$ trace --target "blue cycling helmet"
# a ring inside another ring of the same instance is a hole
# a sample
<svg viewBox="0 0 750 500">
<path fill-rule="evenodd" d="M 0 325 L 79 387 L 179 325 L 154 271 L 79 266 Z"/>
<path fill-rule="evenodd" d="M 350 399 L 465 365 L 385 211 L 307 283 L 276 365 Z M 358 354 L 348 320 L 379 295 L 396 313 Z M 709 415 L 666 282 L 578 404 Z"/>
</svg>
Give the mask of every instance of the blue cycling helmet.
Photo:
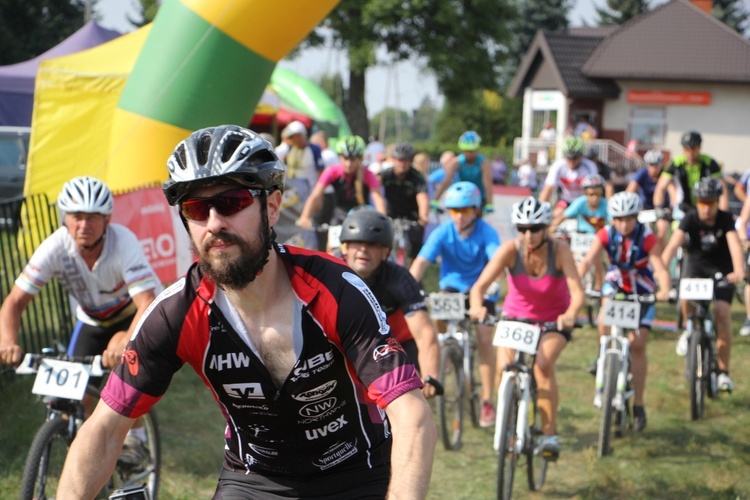
<svg viewBox="0 0 750 500">
<path fill-rule="evenodd" d="M 467 181 L 461 181 L 450 186 L 446 192 L 445 201 L 445 208 L 458 208 L 475 207 L 477 208 L 481 206 L 481 195 L 479 190 L 475 184 Z"/>
<path fill-rule="evenodd" d="M 460 137 L 458 141 L 458 146 L 460 150 L 465 151 L 474 151 L 478 150 L 481 143 L 481 137 L 474 131 L 465 131 Z"/>
</svg>

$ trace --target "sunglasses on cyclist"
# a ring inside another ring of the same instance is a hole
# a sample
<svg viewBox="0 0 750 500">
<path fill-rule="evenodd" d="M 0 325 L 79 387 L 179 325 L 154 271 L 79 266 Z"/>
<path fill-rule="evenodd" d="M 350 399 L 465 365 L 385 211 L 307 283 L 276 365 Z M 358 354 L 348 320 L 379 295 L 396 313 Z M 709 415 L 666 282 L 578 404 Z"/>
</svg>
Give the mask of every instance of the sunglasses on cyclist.
<svg viewBox="0 0 750 500">
<path fill-rule="evenodd" d="M 258 189 L 237 188 L 222 192 L 210 197 L 196 197 L 188 199 L 180 204 L 180 209 L 182 214 L 186 219 L 196 221 L 204 221 L 208 219 L 210 210 L 212 207 L 221 215 L 226 217 L 231 216 L 253 204 L 255 198 L 259 196 L 262 191 Z"/>
<path fill-rule="evenodd" d="M 546 226 L 544 225 L 539 224 L 537 225 L 520 225 L 516 226 L 516 228 L 519 234 L 524 234 L 528 231 L 535 233 L 539 232 L 546 228 Z"/>
<path fill-rule="evenodd" d="M 450 208 L 448 209 L 450 213 L 455 215 L 459 214 L 466 215 L 472 213 L 476 210 L 475 207 L 464 207 L 460 208 Z"/>
</svg>

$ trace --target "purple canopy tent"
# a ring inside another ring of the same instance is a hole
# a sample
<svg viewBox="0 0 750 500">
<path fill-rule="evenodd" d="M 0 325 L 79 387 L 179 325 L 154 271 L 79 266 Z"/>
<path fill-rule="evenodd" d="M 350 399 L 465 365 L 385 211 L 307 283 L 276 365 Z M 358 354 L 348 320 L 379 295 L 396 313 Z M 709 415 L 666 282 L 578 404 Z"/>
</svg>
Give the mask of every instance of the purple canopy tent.
<svg viewBox="0 0 750 500">
<path fill-rule="evenodd" d="M 10 65 L 0 66 L 0 126 L 31 126 L 33 98 L 37 70 L 41 61 L 74 53 L 105 43 L 121 35 L 118 31 L 105 29 L 91 20 L 69 37 L 54 47 L 33 59 Z"/>
</svg>

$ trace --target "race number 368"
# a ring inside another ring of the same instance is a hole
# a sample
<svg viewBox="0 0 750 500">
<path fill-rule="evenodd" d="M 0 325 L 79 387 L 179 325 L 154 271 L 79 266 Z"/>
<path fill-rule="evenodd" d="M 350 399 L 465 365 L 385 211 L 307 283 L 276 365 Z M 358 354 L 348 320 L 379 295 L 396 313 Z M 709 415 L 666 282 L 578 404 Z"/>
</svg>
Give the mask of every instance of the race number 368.
<svg viewBox="0 0 750 500">
<path fill-rule="evenodd" d="M 493 340 L 493 345 L 501 347 L 509 348 L 530 354 L 536 353 L 538 343 L 541 330 L 538 326 L 516 321 L 503 321 L 498 323 Z"/>
</svg>

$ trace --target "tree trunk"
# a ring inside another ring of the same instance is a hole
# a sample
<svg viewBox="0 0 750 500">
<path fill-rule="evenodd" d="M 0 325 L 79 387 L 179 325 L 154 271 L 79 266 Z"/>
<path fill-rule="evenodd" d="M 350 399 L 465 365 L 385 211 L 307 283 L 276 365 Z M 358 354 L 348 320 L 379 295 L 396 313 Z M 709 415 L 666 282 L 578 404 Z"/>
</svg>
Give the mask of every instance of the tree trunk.
<svg viewBox="0 0 750 500">
<path fill-rule="evenodd" d="M 365 99 L 365 73 L 358 74 L 350 70 L 349 77 L 350 86 L 349 84 L 348 100 L 346 112 L 346 116 L 353 133 L 362 137 L 366 140 L 370 134 Z"/>
</svg>

